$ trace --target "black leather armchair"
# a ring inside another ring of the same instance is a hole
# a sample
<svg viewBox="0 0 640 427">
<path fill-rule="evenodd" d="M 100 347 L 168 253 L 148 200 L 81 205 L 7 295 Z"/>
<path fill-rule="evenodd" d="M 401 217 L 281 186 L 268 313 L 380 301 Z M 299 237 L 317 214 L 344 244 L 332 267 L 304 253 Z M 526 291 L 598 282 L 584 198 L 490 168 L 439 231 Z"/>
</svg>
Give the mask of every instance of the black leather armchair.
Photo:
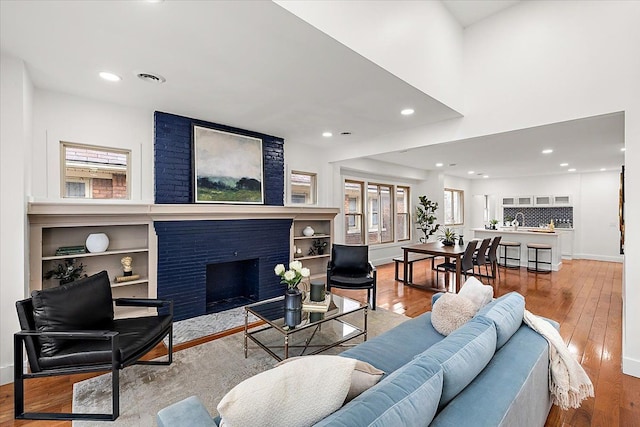
<svg viewBox="0 0 640 427">
<path fill-rule="evenodd" d="M 330 291 L 332 287 L 344 289 L 366 289 L 369 303 L 372 309 L 376 310 L 376 288 L 377 272 L 375 268 L 368 260 L 368 246 L 341 245 L 335 244 L 332 247 L 331 259 L 328 264 L 327 269 L 327 290 Z"/>
<path fill-rule="evenodd" d="M 119 370 L 133 364 L 168 365 L 172 363 L 173 341 L 172 336 L 173 302 L 153 299 L 138 299 L 124 298 L 112 300 L 110 283 L 106 270 L 95 275 L 57 287 L 32 292 L 32 298 L 16 302 L 17 310 L 21 331 L 14 334 L 14 406 L 16 419 L 59 420 L 115 420 L 119 415 Z M 110 371 L 112 375 L 112 414 L 77 413 L 45 413 L 24 411 L 24 379 L 101 371 Z M 133 318 L 114 319 L 114 305 L 119 306 L 155 307 L 164 314 Z M 168 334 L 169 340 L 167 361 L 140 361 L 141 357 L 152 349 Z M 30 372 L 24 372 L 22 348 L 26 348 Z"/>
</svg>

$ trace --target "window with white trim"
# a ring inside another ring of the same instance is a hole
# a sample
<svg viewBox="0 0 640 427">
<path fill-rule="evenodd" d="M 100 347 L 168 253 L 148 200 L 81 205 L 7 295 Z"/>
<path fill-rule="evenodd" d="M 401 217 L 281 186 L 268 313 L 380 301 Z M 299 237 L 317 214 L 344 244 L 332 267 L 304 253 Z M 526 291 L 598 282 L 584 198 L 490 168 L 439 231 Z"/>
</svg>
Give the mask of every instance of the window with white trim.
<svg viewBox="0 0 640 427">
<path fill-rule="evenodd" d="M 445 216 L 444 221 L 446 226 L 464 225 L 464 191 L 453 189 L 444 189 L 444 214 Z"/>
<path fill-rule="evenodd" d="M 313 173 L 296 171 L 292 171 L 290 175 L 290 202 L 293 204 L 298 204 L 315 205 L 317 202 L 317 175 Z"/>
<path fill-rule="evenodd" d="M 61 142 L 62 171 L 61 176 L 61 195 L 65 198 L 117 199 L 130 199 L 129 168 L 130 151 Z"/>
</svg>

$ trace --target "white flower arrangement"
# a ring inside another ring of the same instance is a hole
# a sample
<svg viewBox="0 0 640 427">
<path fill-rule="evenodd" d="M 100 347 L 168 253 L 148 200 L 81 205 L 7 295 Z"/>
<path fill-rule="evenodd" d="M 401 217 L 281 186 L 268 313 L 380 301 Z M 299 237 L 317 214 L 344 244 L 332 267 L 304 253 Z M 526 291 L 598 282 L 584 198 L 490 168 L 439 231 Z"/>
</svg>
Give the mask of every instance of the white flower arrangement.
<svg viewBox="0 0 640 427">
<path fill-rule="evenodd" d="M 290 262 L 288 271 L 283 264 L 277 264 L 274 269 L 275 274 L 281 277 L 281 283 L 287 285 L 288 289 L 297 289 L 297 287 L 303 278 L 308 278 L 310 275 L 310 269 L 302 267 L 302 262 L 294 260 Z"/>
</svg>

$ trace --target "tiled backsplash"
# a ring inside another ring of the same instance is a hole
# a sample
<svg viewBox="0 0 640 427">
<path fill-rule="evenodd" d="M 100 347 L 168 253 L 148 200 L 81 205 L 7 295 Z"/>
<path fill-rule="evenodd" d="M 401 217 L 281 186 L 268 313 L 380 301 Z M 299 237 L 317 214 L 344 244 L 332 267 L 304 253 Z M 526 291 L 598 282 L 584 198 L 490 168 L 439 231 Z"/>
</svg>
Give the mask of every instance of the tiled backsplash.
<svg viewBox="0 0 640 427">
<path fill-rule="evenodd" d="M 506 222 L 506 218 L 515 218 L 516 213 L 521 212 L 524 214 L 524 224 L 520 224 L 521 226 L 534 227 L 548 224 L 553 218 L 556 228 L 564 228 L 573 227 L 573 207 L 546 207 L 542 208 L 538 207 L 528 207 L 526 208 L 503 208 L 503 218 Z M 520 214 L 517 219 L 520 223 L 522 220 Z"/>
</svg>

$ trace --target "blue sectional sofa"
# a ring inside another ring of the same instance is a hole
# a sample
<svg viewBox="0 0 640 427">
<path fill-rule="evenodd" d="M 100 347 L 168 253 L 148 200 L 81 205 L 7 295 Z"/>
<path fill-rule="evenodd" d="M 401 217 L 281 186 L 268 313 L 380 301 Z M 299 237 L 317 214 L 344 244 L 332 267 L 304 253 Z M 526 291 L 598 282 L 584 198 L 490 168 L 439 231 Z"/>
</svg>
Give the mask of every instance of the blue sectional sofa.
<svg viewBox="0 0 640 427">
<path fill-rule="evenodd" d="M 551 404 L 548 382 L 548 345 L 546 340 L 523 323 L 524 299 L 520 294 L 512 292 L 493 301 L 478 311 L 474 318 L 446 337 L 438 333 L 431 325 L 431 311 L 407 321 L 387 332 L 343 352 L 341 356 L 358 359 L 371 364 L 387 373 L 381 381 L 318 423 L 317 427 L 398 426 L 544 426 Z M 194 426 L 217 426 L 219 419 L 214 420 L 194 396 L 160 410 L 157 417 L 159 427 Z"/>
</svg>

